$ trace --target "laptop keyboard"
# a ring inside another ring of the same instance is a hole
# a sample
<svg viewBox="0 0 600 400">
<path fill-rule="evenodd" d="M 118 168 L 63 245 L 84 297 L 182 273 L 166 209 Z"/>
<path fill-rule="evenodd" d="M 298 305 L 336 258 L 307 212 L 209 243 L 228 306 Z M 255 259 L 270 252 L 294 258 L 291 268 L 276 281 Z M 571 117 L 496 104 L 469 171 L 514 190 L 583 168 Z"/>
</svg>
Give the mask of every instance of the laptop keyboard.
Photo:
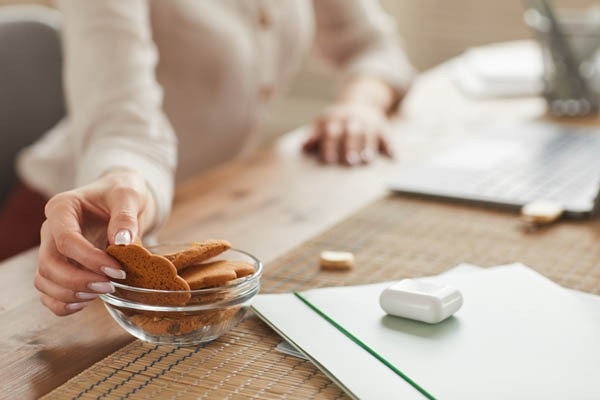
<svg viewBox="0 0 600 400">
<path fill-rule="evenodd" d="M 452 146 L 428 160 L 403 170 L 390 181 L 389 188 L 395 192 L 437 197 L 515 208 L 537 200 L 550 200 L 564 206 L 566 215 L 574 217 L 586 217 L 592 215 L 600 206 L 600 127 L 575 127 L 552 123 L 528 122 L 491 123 L 463 142 Z"/>
<path fill-rule="evenodd" d="M 525 161 L 516 161 L 512 164 L 508 163 L 504 167 L 495 169 L 493 173 L 488 173 L 473 181 L 472 192 L 484 197 L 517 200 L 526 202 L 537 199 L 562 199 L 569 198 L 572 194 L 588 184 L 591 179 L 596 179 L 600 174 L 600 139 L 599 135 L 573 134 L 554 138 L 539 150 L 537 154 Z"/>
</svg>

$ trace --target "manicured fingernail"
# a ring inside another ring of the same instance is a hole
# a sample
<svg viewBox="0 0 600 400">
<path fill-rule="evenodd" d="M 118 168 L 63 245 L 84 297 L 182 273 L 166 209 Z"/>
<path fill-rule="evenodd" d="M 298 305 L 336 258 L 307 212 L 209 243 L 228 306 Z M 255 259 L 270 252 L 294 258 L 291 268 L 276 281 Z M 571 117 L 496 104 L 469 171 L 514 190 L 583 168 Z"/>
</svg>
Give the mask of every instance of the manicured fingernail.
<svg viewBox="0 0 600 400">
<path fill-rule="evenodd" d="M 360 157 L 358 153 L 354 151 L 352 151 L 347 154 L 346 155 L 346 162 L 350 165 L 354 165 L 360 162 Z"/>
<path fill-rule="evenodd" d="M 106 275 L 109 277 L 116 279 L 125 279 L 126 275 L 125 271 L 124 270 L 112 268 L 107 266 L 104 266 L 100 268 L 104 273 Z"/>
<path fill-rule="evenodd" d="M 88 288 L 94 292 L 103 294 L 106 293 L 110 293 L 114 292 L 114 286 L 109 282 L 95 282 L 88 284 Z"/>
<path fill-rule="evenodd" d="M 132 240 L 132 236 L 130 231 L 126 230 L 121 230 L 116 233 L 115 238 L 115 244 L 118 245 L 125 245 L 130 244 Z"/>
<path fill-rule="evenodd" d="M 80 299 L 85 300 L 89 300 L 97 298 L 100 295 L 96 293 L 80 292 L 76 292 L 75 296 Z"/>
<path fill-rule="evenodd" d="M 70 311 L 75 311 L 83 309 L 87 304 L 88 303 L 68 303 L 70 304 L 66 304 L 65 308 Z"/>
<path fill-rule="evenodd" d="M 373 160 L 374 158 L 374 153 L 372 150 L 368 149 L 364 149 L 361 153 L 361 159 L 365 162 L 369 162 Z"/>
</svg>

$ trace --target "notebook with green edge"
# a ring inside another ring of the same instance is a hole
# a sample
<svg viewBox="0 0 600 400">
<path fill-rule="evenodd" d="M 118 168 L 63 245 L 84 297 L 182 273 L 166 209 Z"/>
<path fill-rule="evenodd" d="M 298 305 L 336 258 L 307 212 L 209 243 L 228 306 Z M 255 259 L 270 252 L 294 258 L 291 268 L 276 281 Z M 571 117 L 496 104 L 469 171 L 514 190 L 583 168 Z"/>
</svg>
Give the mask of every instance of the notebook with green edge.
<svg viewBox="0 0 600 400">
<path fill-rule="evenodd" d="M 441 275 L 427 279 L 455 286 L 463 293 L 464 305 L 453 317 L 434 325 L 386 315 L 378 304 L 379 295 L 391 282 L 358 286 L 319 288 L 296 293 L 276 294 L 261 294 L 254 301 L 253 308 L 257 315 L 308 358 L 353 398 L 362 399 L 533 399 L 595 399 L 600 391 L 600 382 L 597 378 L 600 369 L 600 301 L 586 302 L 574 292 L 560 287 L 521 263 L 484 269 L 468 266 L 460 266 Z"/>
</svg>

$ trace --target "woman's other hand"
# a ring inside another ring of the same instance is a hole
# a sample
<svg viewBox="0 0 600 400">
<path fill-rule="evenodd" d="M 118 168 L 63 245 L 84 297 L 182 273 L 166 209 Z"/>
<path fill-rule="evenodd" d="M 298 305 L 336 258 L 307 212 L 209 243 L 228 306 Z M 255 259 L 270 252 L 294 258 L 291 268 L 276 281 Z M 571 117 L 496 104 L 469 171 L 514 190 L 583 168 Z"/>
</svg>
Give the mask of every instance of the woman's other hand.
<svg viewBox="0 0 600 400">
<path fill-rule="evenodd" d="M 108 243 L 127 244 L 139 237 L 145 224 L 154 219 L 154 200 L 142 177 L 133 171 L 110 171 L 94 182 L 78 189 L 58 194 L 49 200 L 45 208 L 46 219 L 42 226 L 38 265 L 34 283 L 41 295 L 41 302 L 55 314 L 61 316 L 72 314 L 80 310 L 101 294 L 115 291 L 109 278 L 121 279 L 126 276 L 119 263 L 104 251 Z"/>
<path fill-rule="evenodd" d="M 381 109 L 370 104 L 356 103 L 349 102 L 336 104 L 326 109 L 315 121 L 311 135 L 304 143 L 303 148 L 305 152 L 317 154 L 320 160 L 328 165 L 338 163 L 352 166 L 369 163 L 380 153 L 389 157 L 393 157 L 393 150 L 387 134 L 388 126 L 387 116 Z"/>
<path fill-rule="evenodd" d="M 392 158 L 394 153 L 388 135 L 389 122 L 387 117 L 397 110 L 403 94 L 379 78 L 370 76 L 358 76 L 345 83 L 334 105 L 326 109 L 315 121 L 312 132 L 303 145 L 303 150 L 308 153 L 315 153 L 326 164 L 340 163 L 352 166 L 370 163 L 378 153 Z"/>
</svg>

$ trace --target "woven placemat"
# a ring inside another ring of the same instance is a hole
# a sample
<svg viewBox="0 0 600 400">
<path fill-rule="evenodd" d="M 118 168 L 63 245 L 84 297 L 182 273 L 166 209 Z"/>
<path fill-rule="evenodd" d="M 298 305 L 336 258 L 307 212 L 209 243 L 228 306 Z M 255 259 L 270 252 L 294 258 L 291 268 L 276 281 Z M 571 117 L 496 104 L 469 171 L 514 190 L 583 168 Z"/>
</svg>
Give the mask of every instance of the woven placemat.
<svg viewBox="0 0 600 400">
<path fill-rule="evenodd" d="M 484 267 L 520 261 L 565 287 L 600 294 L 600 220 L 565 221 L 531 233 L 523 229 L 514 213 L 401 196 L 389 196 L 379 200 L 268 265 L 263 280 L 263 292 L 281 292 L 318 287 L 379 282 L 439 273 L 465 261 Z M 269 399 L 335 399 L 346 398 L 345 394 L 308 361 L 285 355 L 274 349 L 281 339 L 256 317 L 251 315 L 231 332 L 208 344 L 196 347 L 156 346 L 136 340 L 88 369 L 47 395 L 47 399 L 157 398 L 166 399 L 248 399 L 252 398 Z M 353 251 L 356 258 L 356 267 L 348 272 L 322 272 L 318 266 L 319 253 L 324 249 Z"/>
</svg>

